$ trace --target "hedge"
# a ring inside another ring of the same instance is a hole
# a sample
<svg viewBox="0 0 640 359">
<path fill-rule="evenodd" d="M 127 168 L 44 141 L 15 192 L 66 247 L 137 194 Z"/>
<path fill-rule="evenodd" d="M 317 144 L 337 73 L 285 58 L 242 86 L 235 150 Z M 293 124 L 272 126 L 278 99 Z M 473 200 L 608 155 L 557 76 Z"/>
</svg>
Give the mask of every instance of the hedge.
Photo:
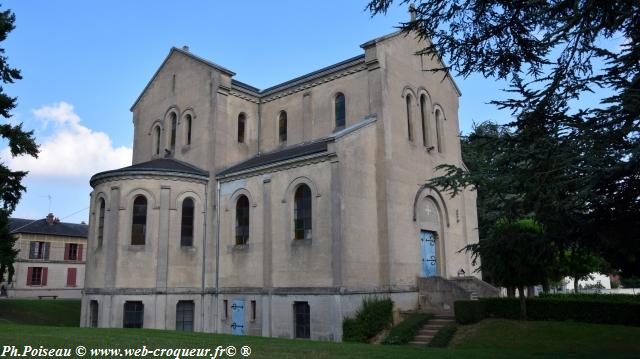
<svg viewBox="0 0 640 359">
<path fill-rule="evenodd" d="M 363 300 L 363 305 L 361 309 L 357 311 L 354 318 L 346 318 L 343 322 L 343 341 L 358 342 L 366 342 L 372 338 L 385 328 L 391 325 L 393 320 L 393 300 L 387 299 L 372 298 Z"/>
<path fill-rule="evenodd" d="M 432 314 L 422 313 L 415 313 L 397 325 L 392 328 L 386 338 L 382 342 L 382 344 L 390 345 L 405 344 L 413 340 L 421 328 L 432 318 Z"/>
<path fill-rule="evenodd" d="M 431 347 L 437 347 L 444 348 L 448 346 L 451 340 L 455 334 L 457 330 L 457 325 L 447 325 L 438 331 L 434 337 L 433 337 L 428 346 Z"/>
<path fill-rule="evenodd" d="M 526 299 L 527 315 L 528 320 L 546 320 L 561 321 L 570 320 L 580 322 L 640 326 L 640 302 L 615 302 L 615 300 L 598 300 L 594 298 L 587 299 L 546 297 Z M 497 318 L 520 319 L 520 307 L 518 298 L 483 298 L 475 301 L 457 301 L 454 306 L 455 316 L 458 323 L 463 324 L 471 324 L 490 317 Z"/>
<path fill-rule="evenodd" d="M 598 302 L 619 303 L 640 303 L 640 294 L 609 294 L 589 293 L 567 294 L 550 294 L 541 293 L 538 298 L 551 299 L 565 300 L 576 301 L 594 301 Z"/>
</svg>

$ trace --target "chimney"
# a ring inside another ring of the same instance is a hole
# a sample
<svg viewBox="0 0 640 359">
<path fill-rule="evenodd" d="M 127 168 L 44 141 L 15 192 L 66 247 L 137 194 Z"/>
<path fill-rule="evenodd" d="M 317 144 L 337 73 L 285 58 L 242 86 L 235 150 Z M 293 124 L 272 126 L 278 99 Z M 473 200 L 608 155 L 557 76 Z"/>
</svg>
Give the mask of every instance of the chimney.
<svg viewBox="0 0 640 359">
<path fill-rule="evenodd" d="M 53 225 L 55 221 L 55 217 L 54 217 L 53 213 L 49 213 L 46 217 L 46 221 L 48 225 Z"/>
<path fill-rule="evenodd" d="M 410 4 L 409 8 L 410 18 L 412 22 L 415 21 L 416 21 L 416 15 L 417 11 L 415 5 L 416 4 Z"/>
<path fill-rule="evenodd" d="M 188 52 L 190 51 L 189 46 L 185 46 L 187 45 L 183 46 L 182 45 L 182 50 Z"/>
</svg>

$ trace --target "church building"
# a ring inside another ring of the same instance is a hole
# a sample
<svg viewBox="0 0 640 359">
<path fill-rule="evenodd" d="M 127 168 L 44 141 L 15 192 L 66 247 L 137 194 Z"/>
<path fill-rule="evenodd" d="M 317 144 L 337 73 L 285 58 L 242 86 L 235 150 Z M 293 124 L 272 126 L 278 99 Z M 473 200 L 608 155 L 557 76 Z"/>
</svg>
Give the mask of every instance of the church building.
<svg viewBox="0 0 640 359">
<path fill-rule="evenodd" d="M 360 55 L 262 90 L 234 79 L 235 72 L 193 54 L 187 47 L 172 49 L 131 108 L 134 130 L 132 166 L 98 173 L 91 178 L 90 221 L 81 325 L 103 327 L 137 327 L 341 341 L 343 320 L 361 307 L 364 297 L 391 297 L 397 310 L 420 309 L 451 313 L 451 301 L 438 301 L 429 295 L 449 285 L 461 289 L 482 286 L 469 255 L 458 250 L 478 240 L 475 191 L 467 191 L 453 198 L 425 184 L 443 163 L 462 166 L 458 114 L 460 92 L 450 75 L 424 71 L 439 66 L 438 59 L 415 54 L 426 45 L 411 35 L 397 32 L 363 43 Z"/>
</svg>

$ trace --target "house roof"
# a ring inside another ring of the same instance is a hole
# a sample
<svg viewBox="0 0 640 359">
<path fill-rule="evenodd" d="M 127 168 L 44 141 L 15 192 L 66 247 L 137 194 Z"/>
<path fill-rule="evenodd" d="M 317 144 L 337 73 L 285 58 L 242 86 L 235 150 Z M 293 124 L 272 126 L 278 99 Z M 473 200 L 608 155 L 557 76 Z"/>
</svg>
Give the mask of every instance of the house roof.
<svg viewBox="0 0 640 359">
<path fill-rule="evenodd" d="M 185 162 L 170 158 L 161 158 L 135 164 L 130 166 L 114 170 L 106 171 L 98 173 L 91 177 L 90 182 L 91 184 L 98 179 L 125 174 L 156 173 L 169 173 L 190 175 L 205 178 L 209 178 L 209 172 Z"/>
<path fill-rule="evenodd" d="M 14 234 L 23 233 L 34 234 L 51 235 L 73 237 L 84 238 L 88 238 L 88 225 L 72 223 L 60 222 L 48 224 L 46 219 L 37 219 L 39 220 L 16 218 L 9 218 L 10 233 Z"/>
</svg>

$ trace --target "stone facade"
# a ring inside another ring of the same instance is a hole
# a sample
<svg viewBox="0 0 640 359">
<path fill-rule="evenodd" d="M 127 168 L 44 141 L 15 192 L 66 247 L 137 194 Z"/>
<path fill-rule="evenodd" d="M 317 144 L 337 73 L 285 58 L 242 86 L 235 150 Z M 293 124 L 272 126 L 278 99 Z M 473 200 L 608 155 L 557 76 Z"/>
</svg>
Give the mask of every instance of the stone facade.
<svg viewBox="0 0 640 359">
<path fill-rule="evenodd" d="M 341 320 L 358 309 L 364 297 L 390 296 L 398 309 L 406 310 L 418 307 L 418 278 L 429 274 L 447 278 L 474 273 L 469 256 L 457 250 L 477 240 L 475 193 L 469 190 L 453 199 L 424 184 L 440 163 L 462 165 L 459 139 L 458 106 L 459 91 L 451 78 L 422 70 L 436 66 L 434 59 L 413 55 L 425 45 L 409 35 L 394 33 L 362 44 L 363 54 L 262 91 L 233 79 L 234 72 L 196 56 L 185 49 L 173 48 L 133 106 L 134 140 L 133 166 L 97 174 L 92 179 L 91 211 L 87 274 L 82 307 L 82 325 L 106 327 L 136 326 L 281 337 L 309 337 L 313 339 L 341 341 Z M 420 240 L 429 237 L 436 246 L 428 257 Z M 425 269 L 424 262 L 433 259 L 432 269 Z"/>
</svg>

